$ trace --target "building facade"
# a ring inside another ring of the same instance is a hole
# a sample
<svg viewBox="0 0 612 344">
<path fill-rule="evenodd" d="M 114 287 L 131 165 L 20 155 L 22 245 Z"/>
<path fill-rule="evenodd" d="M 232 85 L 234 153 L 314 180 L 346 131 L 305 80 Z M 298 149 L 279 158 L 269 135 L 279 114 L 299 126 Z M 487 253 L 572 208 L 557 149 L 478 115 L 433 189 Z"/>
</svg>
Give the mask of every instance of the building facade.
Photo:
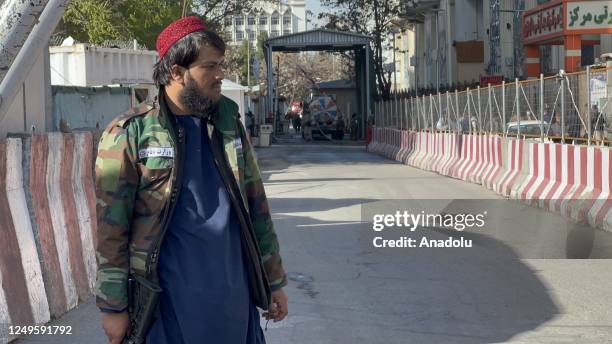
<svg viewBox="0 0 612 344">
<path fill-rule="evenodd" d="M 391 90 L 407 90 L 413 88 L 415 84 L 415 70 L 414 66 L 415 40 L 414 25 L 409 25 L 403 26 L 401 22 L 396 24 L 390 33 L 394 42 L 391 42 L 395 48 L 395 55 L 392 51 L 386 54 L 388 59 L 390 59 L 395 67 L 391 80 L 392 86 Z"/>
<path fill-rule="evenodd" d="M 589 65 L 596 63 L 601 55 L 612 52 L 612 7 L 609 0 L 403 0 L 402 19 L 405 27 L 414 26 L 416 56 L 414 60 L 416 85 L 420 88 L 434 88 L 438 85 L 469 84 L 480 81 L 485 84 L 489 80 L 497 80 L 536 77 L 541 73 L 554 74 L 562 69 L 571 72 L 578 71 Z"/>
<path fill-rule="evenodd" d="M 526 76 L 535 77 L 542 73 L 555 73 L 562 68 L 568 72 L 576 72 L 588 65 L 594 64 L 603 53 L 612 53 L 612 3 L 608 0 L 590 0 L 586 1 L 566 0 L 552 0 L 548 1 L 536 0 L 526 0 L 526 10 L 523 15 L 522 42 L 526 57 L 525 64 Z"/>
<path fill-rule="evenodd" d="M 290 1 L 277 3 L 265 2 L 261 2 L 256 5 L 256 10 L 252 12 L 225 18 L 224 23 L 224 29 L 230 45 L 240 45 L 243 41 L 248 40 L 251 44 L 255 44 L 257 38 L 261 32 L 266 32 L 269 38 L 305 31 L 306 31 L 306 9 L 304 0 L 288 0 Z"/>
</svg>

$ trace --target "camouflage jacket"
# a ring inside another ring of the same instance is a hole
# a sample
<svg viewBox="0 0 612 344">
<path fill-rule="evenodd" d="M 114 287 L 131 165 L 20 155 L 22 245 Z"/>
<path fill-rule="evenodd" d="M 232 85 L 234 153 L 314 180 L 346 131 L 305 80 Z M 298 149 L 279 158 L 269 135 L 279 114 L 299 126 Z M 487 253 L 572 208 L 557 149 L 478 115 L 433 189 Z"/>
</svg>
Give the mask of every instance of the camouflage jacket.
<svg viewBox="0 0 612 344">
<path fill-rule="evenodd" d="M 180 189 L 180 175 L 182 156 L 183 131 L 177 128 L 161 94 L 159 106 L 143 104 L 114 119 L 106 129 L 101 138 L 95 165 L 98 231 L 97 257 L 98 267 L 95 291 L 98 307 L 107 310 L 120 311 L 126 309 L 128 301 L 127 283 L 128 273 L 151 279 L 157 273 L 150 270 L 156 265 L 159 248 Z M 263 185 L 253 149 L 246 139 L 244 129 L 239 120 L 237 104 L 222 96 L 217 110 L 207 125 L 212 150 L 223 156 L 220 164 L 225 166 L 240 201 L 240 209 L 236 209 L 242 219 L 249 219 L 240 223 L 243 230 L 247 223 L 257 251 L 250 263 L 255 264 L 263 278 L 268 293 L 282 287 L 287 283 L 281 260 L 277 238 L 273 226 Z"/>
</svg>

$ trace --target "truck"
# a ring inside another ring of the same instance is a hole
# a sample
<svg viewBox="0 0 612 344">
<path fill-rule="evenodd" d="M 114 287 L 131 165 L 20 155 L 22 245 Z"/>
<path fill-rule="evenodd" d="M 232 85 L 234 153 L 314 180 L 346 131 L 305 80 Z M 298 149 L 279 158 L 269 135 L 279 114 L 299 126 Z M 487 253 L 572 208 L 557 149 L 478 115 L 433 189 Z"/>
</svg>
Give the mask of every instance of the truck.
<svg viewBox="0 0 612 344">
<path fill-rule="evenodd" d="M 331 96 L 325 95 L 314 96 L 309 102 L 304 102 L 302 122 L 303 131 L 302 134 L 304 140 L 309 141 L 318 138 L 330 140 L 334 139 L 338 140 L 342 138 L 344 130 L 343 120 L 339 120 L 341 115 L 338 110 L 336 103 Z"/>
</svg>

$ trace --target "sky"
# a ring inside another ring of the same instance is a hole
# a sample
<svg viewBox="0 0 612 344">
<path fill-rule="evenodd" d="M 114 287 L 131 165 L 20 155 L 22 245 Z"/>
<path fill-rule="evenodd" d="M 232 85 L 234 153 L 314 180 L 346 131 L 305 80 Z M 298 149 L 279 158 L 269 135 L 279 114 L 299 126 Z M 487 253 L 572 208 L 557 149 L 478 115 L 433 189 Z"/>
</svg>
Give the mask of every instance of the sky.
<svg viewBox="0 0 612 344">
<path fill-rule="evenodd" d="M 320 3 L 320 0 L 305 0 L 306 8 L 306 10 L 311 10 L 309 11 L 313 12 L 312 23 L 310 23 L 308 29 L 314 28 L 313 27 L 313 25 L 319 21 L 315 18 L 317 18 L 319 13 L 323 11 L 324 10 Z"/>
</svg>

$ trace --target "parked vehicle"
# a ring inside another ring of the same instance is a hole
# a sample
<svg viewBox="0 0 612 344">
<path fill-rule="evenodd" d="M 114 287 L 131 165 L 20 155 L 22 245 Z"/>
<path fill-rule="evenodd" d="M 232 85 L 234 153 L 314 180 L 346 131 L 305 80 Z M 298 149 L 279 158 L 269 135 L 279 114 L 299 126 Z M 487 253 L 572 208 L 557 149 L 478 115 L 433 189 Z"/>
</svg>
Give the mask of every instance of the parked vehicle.
<svg viewBox="0 0 612 344">
<path fill-rule="evenodd" d="M 312 139 L 321 138 L 330 140 L 333 139 L 340 139 L 343 133 L 338 128 L 340 127 L 337 125 L 339 112 L 335 102 L 330 96 L 324 95 L 316 96 L 305 106 L 303 118 L 303 138 L 308 141 Z"/>
</svg>

